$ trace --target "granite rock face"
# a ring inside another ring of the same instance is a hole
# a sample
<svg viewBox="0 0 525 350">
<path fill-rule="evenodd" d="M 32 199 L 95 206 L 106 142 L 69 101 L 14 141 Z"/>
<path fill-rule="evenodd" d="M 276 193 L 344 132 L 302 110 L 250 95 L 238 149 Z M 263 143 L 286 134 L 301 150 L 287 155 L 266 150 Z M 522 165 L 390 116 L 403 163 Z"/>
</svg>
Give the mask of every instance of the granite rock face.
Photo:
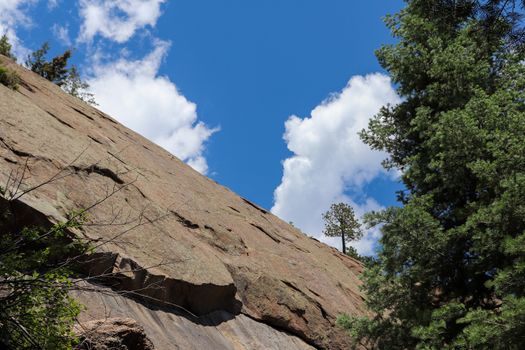
<svg viewBox="0 0 525 350">
<path fill-rule="evenodd" d="M 81 340 L 80 349 L 91 350 L 91 349 L 102 350 L 154 350 L 154 346 L 150 340 L 146 335 L 144 330 L 135 320 L 128 318 L 111 318 L 109 319 L 95 320 L 84 322 L 78 330 Z"/>
<path fill-rule="evenodd" d="M 20 202 L 51 223 L 65 220 L 70 211 L 88 208 L 90 223 L 77 233 L 95 241 L 96 253 L 87 264 L 87 274 L 109 276 L 110 283 L 96 284 L 77 295 L 87 308 L 81 318 L 86 322 L 109 317 L 132 318 L 140 324 L 157 349 L 201 349 L 207 347 L 217 349 L 305 349 L 312 348 L 342 349 L 350 345 L 347 335 L 335 326 L 336 317 L 343 312 L 358 315 L 364 314 L 363 297 L 358 288 L 362 267 L 358 262 L 307 236 L 262 208 L 195 171 L 168 152 L 120 124 L 108 115 L 62 92 L 60 88 L 0 56 L 4 64 L 16 70 L 21 76 L 21 84 L 17 92 L 0 85 L 0 186 L 26 168 L 19 192 L 43 184 L 19 198 Z M 101 291 L 108 286 L 110 293 Z"/>
</svg>

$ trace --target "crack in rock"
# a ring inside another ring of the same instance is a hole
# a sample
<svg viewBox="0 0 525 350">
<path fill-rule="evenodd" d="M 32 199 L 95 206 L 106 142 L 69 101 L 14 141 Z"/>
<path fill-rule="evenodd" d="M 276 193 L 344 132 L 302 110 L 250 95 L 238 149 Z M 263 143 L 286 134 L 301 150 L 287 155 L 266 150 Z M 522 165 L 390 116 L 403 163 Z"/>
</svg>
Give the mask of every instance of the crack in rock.
<svg viewBox="0 0 525 350">
<path fill-rule="evenodd" d="M 60 123 L 72 129 L 75 129 L 72 125 L 66 122 L 60 118 L 56 116 L 56 115 L 49 111 L 46 111 L 46 112 Z"/>
<path fill-rule="evenodd" d="M 262 232 L 270 238 L 277 243 L 281 243 L 281 240 L 276 237 L 272 234 L 266 231 L 265 229 L 258 225 L 253 223 L 250 223 L 250 225 L 256 228 L 260 231 Z"/>
<path fill-rule="evenodd" d="M 81 110 L 77 108 L 73 107 L 70 107 L 78 113 L 93 121 L 94 121 L 94 118 L 90 116 Z"/>
<path fill-rule="evenodd" d="M 200 226 L 198 224 L 194 223 L 188 219 L 184 217 L 175 211 L 171 210 L 170 211 L 171 213 L 177 217 L 177 221 L 181 223 L 184 226 L 191 229 L 198 229 Z"/>
<path fill-rule="evenodd" d="M 247 204 L 254 208 L 263 214 L 268 214 L 268 212 L 255 204 L 248 200 L 244 198 L 241 199 Z"/>
<path fill-rule="evenodd" d="M 25 157 L 29 158 L 34 156 L 30 153 L 18 150 L 6 143 L 4 139 L 0 137 L 0 142 L 2 142 L 8 150 L 9 150 L 16 155 L 20 157 Z"/>
<path fill-rule="evenodd" d="M 86 167 L 72 166 L 70 167 L 76 172 L 84 172 L 88 174 L 95 173 L 105 177 L 109 178 L 116 183 L 121 185 L 125 183 L 125 181 L 120 178 L 115 172 L 108 168 L 102 167 L 98 165 L 92 165 Z"/>
</svg>

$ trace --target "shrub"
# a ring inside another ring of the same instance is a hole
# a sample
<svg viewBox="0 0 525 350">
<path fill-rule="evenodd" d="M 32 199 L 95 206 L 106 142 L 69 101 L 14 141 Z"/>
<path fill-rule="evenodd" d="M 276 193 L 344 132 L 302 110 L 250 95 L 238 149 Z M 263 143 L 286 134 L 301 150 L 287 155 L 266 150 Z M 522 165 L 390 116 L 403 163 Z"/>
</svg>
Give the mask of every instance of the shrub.
<svg viewBox="0 0 525 350">
<path fill-rule="evenodd" d="M 14 71 L 8 68 L 1 66 L 0 67 L 0 83 L 16 91 L 20 82 L 20 76 Z"/>
<path fill-rule="evenodd" d="M 14 350 L 38 349 L 45 350 L 72 350 L 78 340 L 73 331 L 73 326 L 82 306 L 68 294 L 74 287 L 71 279 L 71 256 L 85 252 L 89 247 L 80 239 L 68 234 L 69 229 L 81 227 L 85 219 L 84 212 L 73 213 L 66 223 L 55 224 L 52 228 L 36 227 L 18 227 L 14 218 L 17 210 L 15 205 L 0 195 L 0 234 L 1 238 L 0 247 L 0 344 Z"/>
</svg>

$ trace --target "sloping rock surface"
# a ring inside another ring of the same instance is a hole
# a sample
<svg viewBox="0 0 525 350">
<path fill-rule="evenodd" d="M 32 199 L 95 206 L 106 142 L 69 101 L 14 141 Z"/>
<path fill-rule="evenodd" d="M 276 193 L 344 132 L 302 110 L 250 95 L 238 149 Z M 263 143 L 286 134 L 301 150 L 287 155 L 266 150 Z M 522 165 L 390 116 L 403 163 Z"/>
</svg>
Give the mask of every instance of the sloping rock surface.
<svg viewBox="0 0 525 350">
<path fill-rule="evenodd" d="M 95 240 L 97 253 L 89 264 L 89 275 L 112 275 L 110 286 L 114 296 L 101 292 L 83 292 L 79 296 L 88 307 L 84 320 L 103 318 L 108 313 L 134 318 L 145 330 L 157 349 L 190 348 L 189 344 L 216 344 L 215 349 L 289 348 L 302 349 L 310 347 L 340 349 L 350 345 L 347 336 L 333 324 L 340 313 L 364 314 L 358 276 L 362 269 L 358 262 L 307 236 L 263 209 L 195 171 L 168 152 L 120 124 L 104 113 L 63 92 L 60 88 L 0 56 L 4 63 L 18 72 L 23 79 L 17 92 L 0 85 L 0 184 L 4 185 L 15 178 L 24 177 L 18 193 L 44 183 L 20 197 L 20 201 L 52 222 L 62 221 L 74 210 L 89 208 L 90 223 L 78 233 Z M 281 342 L 282 347 L 267 341 L 272 338 Z"/>
</svg>

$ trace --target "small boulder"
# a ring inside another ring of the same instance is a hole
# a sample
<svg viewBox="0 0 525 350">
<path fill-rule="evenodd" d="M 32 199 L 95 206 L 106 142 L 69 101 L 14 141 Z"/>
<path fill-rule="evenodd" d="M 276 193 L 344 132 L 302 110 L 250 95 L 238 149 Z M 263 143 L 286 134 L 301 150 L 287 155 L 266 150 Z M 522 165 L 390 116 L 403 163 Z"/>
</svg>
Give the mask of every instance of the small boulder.
<svg viewBox="0 0 525 350">
<path fill-rule="evenodd" d="M 154 346 L 145 333 L 144 329 L 135 320 L 128 318 L 111 318 L 107 319 L 89 321 L 77 326 L 77 333 L 80 335 L 81 341 L 80 349 L 91 350 L 153 350 Z"/>
</svg>

